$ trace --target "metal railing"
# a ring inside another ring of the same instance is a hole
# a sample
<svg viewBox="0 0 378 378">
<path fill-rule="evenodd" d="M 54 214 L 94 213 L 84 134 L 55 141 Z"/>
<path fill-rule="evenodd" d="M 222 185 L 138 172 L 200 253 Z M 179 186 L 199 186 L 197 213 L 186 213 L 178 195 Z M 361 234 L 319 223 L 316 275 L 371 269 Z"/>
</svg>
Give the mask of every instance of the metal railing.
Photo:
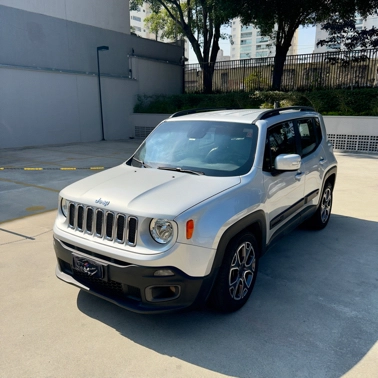
<svg viewBox="0 0 378 378">
<path fill-rule="evenodd" d="M 281 83 L 281 91 L 361 87 L 371 87 L 378 86 L 378 50 L 372 48 L 371 50 L 347 52 L 328 52 L 324 53 L 295 55 L 287 56 Z M 215 63 L 213 78 L 213 91 L 222 92 L 268 90 L 272 88 L 272 78 L 274 62 L 274 57 L 265 57 L 240 60 L 220 61 Z M 203 92 L 202 80 L 203 74 L 199 64 L 186 64 L 185 69 L 185 89 L 186 93 Z"/>
</svg>

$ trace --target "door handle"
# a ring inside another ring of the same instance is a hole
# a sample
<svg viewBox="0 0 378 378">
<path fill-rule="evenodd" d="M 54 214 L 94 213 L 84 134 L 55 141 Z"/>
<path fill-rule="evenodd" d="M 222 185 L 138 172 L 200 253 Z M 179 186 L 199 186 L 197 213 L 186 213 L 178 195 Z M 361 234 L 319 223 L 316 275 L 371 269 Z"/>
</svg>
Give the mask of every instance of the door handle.
<svg viewBox="0 0 378 378">
<path fill-rule="evenodd" d="M 324 165 L 326 162 L 326 158 L 325 160 L 322 156 L 319 161 L 319 164 Z"/>
<path fill-rule="evenodd" d="M 303 172 L 298 172 L 295 176 L 295 180 L 299 181 L 301 180 L 305 173 Z"/>
</svg>

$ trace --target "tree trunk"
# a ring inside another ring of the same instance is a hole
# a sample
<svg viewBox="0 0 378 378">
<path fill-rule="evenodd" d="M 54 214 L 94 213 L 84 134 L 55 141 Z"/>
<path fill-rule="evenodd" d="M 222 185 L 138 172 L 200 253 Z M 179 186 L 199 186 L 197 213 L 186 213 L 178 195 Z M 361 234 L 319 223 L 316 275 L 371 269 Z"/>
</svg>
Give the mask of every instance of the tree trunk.
<svg viewBox="0 0 378 378">
<path fill-rule="evenodd" d="M 290 48 L 290 44 L 289 46 L 284 46 L 286 45 L 281 46 L 277 45 L 276 48 L 276 52 L 274 60 L 273 77 L 272 89 L 278 91 L 281 89 L 281 83 L 283 74 L 284 66 L 289 48 Z"/>
<path fill-rule="evenodd" d="M 206 94 L 211 94 L 212 92 L 212 82 L 214 70 L 214 63 L 204 63 L 200 66 L 202 66 L 203 78 L 203 92 Z"/>
</svg>

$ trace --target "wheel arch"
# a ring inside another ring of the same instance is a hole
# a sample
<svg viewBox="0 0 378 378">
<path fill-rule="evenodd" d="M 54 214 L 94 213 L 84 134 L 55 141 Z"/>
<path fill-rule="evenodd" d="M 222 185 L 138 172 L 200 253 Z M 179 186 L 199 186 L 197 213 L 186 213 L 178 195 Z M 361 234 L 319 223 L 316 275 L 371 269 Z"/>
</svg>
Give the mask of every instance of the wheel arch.
<svg viewBox="0 0 378 378">
<path fill-rule="evenodd" d="M 220 267 L 223 261 L 224 255 L 227 247 L 232 240 L 236 237 L 243 232 L 248 231 L 254 234 L 258 243 L 260 250 L 260 255 L 264 254 L 266 245 L 266 222 L 265 213 L 261 210 L 260 210 L 248 215 L 232 225 L 224 232 L 218 244 L 217 250 L 212 270 Z"/>
<path fill-rule="evenodd" d="M 206 303 L 212 291 L 217 278 L 219 269 L 223 262 L 227 246 L 228 246 L 231 241 L 243 232 L 248 231 L 254 234 L 260 249 L 260 256 L 264 254 L 266 250 L 266 220 L 265 213 L 261 210 L 252 213 L 241 219 L 232 225 L 223 233 L 219 242 L 210 275 L 207 277 L 206 282 L 203 288 L 204 290 L 201 296 L 200 300 Z"/>
<path fill-rule="evenodd" d="M 331 168 L 325 173 L 322 185 L 322 188 L 320 193 L 323 193 L 325 186 L 328 182 L 332 184 L 332 188 L 334 188 L 336 180 L 337 172 L 337 166 L 335 166 Z M 320 205 L 320 202 L 321 198 L 319 195 L 319 202 L 317 207 L 321 206 Z"/>
</svg>

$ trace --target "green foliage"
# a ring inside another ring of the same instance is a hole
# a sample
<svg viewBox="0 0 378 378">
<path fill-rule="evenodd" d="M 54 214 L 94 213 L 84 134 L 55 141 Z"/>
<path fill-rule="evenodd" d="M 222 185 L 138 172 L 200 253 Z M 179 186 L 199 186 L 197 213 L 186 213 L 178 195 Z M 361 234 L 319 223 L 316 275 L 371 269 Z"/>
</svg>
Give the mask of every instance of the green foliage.
<svg viewBox="0 0 378 378">
<path fill-rule="evenodd" d="M 241 92 L 205 95 L 207 94 L 193 94 L 175 95 L 167 96 L 163 95 L 145 96 L 138 96 L 138 101 L 134 108 L 134 113 L 151 113 L 170 114 L 182 110 L 197 108 L 244 108 L 248 109 L 269 108 L 273 108 L 276 101 L 279 101 L 280 107 L 295 106 L 312 106 L 319 112 L 324 115 L 333 115 L 378 116 L 378 89 L 372 88 L 349 90 L 345 89 L 329 90 L 320 90 L 308 92 L 290 92 L 264 91 L 258 91 L 252 94 Z"/>
<path fill-rule="evenodd" d="M 166 38 L 172 40 L 178 40 L 183 38 L 184 34 L 181 25 L 177 24 L 172 18 L 166 10 L 163 8 L 157 13 L 152 13 L 144 19 L 145 26 L 153 33 L 156 35 L 157 40 L 159 34 L 161 40 L 164 40 Z M 172 7 L 171 11 L 177 19 L 179 17 L 176 10 Z"/>
<path fill-rule="evenodd" d="M 249 92 L 254 88 L 267 89 L 270 87 L 271 83 L 266 78 L 266 76 L 262 70 L 257 69 L 252 72 L 252 73 L 248 75 L 244 81 L 244 90 L 248 92 Z"/>
<path fill-rule="evenodd" d="M 352 90 L 344 89 L 326 90 L 314 91 L 306 93 L 305 94 L 309 101 L 316 110 L 323 114 L 334 114 L 335 112 L 339 115 L 353 115 L 378 116 L 378 89 L 372 88 L 368 89 L 356 89 Z"/>
</svg>

